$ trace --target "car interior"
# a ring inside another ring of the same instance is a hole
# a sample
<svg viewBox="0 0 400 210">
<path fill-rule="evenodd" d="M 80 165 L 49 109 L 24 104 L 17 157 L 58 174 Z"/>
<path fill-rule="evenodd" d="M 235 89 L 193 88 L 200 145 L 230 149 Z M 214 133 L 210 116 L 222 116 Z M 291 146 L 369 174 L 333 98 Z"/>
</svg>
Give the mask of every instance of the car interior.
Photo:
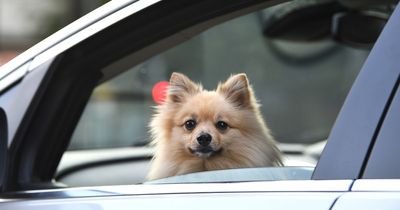
<svg viewBox="0 0 400 210">
<path fill-rule="evenodd" d="M 326 1 L 296 1 L 283 3 L 238 17 L 221 23 L 196 33 L 182 35 L 187 40 L 138 63 L 134 53 L 124 56 L 101 70 L 106 79 L 102 80 L 95 88 L 74 131 L 67 150 L 63 155 L 54 178 L 56 182 L 72 187 L 78 186 L 175 183 L 252 181 L 256 180 L 309 179 L 324 147 L 330 131 L 345 99 L 357 75 L 387 20 L 394 8 L 390 6 L 373 5 L 359 6 L 355 0 L 353 4 L 328 0 Z M 148 125 L 157 104 L 151 92 L 158 82 L 168 81 L 172 72 L 180 72 L 201 83 L 207 89 L 214 89 L 218 83 L 234 73 L 246 73 L 261 105 L 261 111 L 265 120 L 284 155 L 284 168 L 233 169 L 229 170 L 203 172 L 147 182 L 146 177 L 154 150 L 151 145 Z"/>
</svg>

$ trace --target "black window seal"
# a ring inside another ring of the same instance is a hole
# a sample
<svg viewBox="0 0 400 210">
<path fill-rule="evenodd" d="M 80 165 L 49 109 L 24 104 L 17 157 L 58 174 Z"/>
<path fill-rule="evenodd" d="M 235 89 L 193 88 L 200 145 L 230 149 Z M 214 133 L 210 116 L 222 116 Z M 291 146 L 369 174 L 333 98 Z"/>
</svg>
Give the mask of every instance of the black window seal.
<svg viewBox="0 0 400 210">
<path fill-rule="evenodd" d="M 6 178 L 8 159 L 8 130 L 7 117 L 6 113 L 2 107 L 0 107 L 0 191 L 1 193 L 4 189 L 5 182 Z"/>
</svg>

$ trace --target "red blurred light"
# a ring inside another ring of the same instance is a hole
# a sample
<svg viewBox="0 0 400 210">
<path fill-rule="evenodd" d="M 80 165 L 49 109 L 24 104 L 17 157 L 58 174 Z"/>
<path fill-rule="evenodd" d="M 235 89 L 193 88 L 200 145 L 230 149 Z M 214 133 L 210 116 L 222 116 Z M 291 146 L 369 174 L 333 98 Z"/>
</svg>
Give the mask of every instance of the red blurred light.
<svg viewBox="0 0 400 210">
<path fill-rule="evenodd" d="M 168 85 L 169 87 L 169 82 L 165 81 L 160 81 L 153 86 L 152 91 L 152 95 L 154 102 L 160 105 L 161 104 L 166 100 Z"/>
</svg>

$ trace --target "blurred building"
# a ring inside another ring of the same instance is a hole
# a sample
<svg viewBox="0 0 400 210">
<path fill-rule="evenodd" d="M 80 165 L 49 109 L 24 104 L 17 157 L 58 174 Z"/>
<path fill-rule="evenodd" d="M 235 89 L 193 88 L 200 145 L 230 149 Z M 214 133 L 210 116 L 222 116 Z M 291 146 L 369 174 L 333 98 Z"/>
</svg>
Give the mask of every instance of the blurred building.
<svg viewBox="0 0 400 210">
<path fill-rule="evenodd" d="M 17 55 L 53 33 L 76 19 L 105 3 L 107 0 L 26 0 L 22 1 L 8 0 L 0 0 L 0 66 Z"/>
</svg>

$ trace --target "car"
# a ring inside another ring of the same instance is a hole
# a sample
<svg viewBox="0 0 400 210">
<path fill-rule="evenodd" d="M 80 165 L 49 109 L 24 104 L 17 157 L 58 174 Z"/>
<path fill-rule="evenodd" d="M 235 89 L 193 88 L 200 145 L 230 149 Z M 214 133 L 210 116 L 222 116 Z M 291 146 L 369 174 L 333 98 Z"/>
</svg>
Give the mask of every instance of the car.
<svg viewBox="0 0 400 210">
<path fill-rule="evenodd" d="M 340 0 L 297 1 L 245 0 L 230 1 L 192 0 L 123 0 L 109 2 L 47 38 L 0 68 L 0 209 L 124 209 L 128 208 L 167 209 L 215 209 L 219 208 L 242 209 L 397 209 L 400 205 L 399 128 L 400 114 L 399 69 L 400 45 L 400 7 L 396 1 L 362 1 Z M 154 150 L 149 144 L 148 123 L 156 105 L 152 93 L 155 85 L 168 79 L 173 71 L 183 72 L 210 89 L 232 73 L 246 72 L 262 105 L 261 110 L 284 156 L 285 167 L 247 168 L 200 172 L 148 181 L 146 177 Z"/>
</svg>

